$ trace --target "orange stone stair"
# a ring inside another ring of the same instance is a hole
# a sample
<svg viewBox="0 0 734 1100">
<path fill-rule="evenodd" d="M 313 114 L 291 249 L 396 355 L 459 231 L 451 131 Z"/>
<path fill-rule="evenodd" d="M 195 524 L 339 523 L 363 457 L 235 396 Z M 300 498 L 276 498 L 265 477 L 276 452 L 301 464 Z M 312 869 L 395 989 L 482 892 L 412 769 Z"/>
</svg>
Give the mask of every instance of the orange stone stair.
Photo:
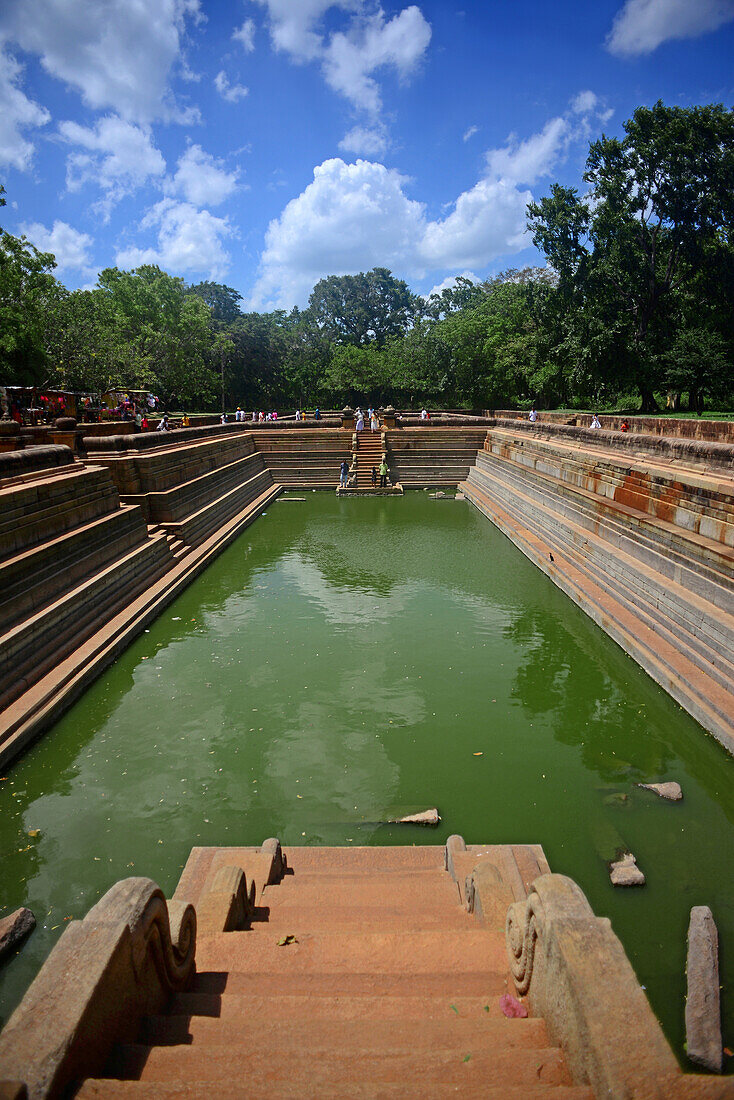
<svg viewBox="0 0 734 1100">
<path fill-rule="evenodd" d="M 137 1043 L 116 1046 L 107 1068 L 108 1077 L 84 1081 L 76 1095 L 82 1099 L 154 1097 L 164 1100 L 195 1097 L 337 1098 L 440 1098 L 458 1094 L 489 1100 L 554 1097 L 560 1100 L 591 1100 L 592 1090 L 573 1086 L 562 1052 L 550 1042 L 542 1018 L 506 1019 L 498 1001 L 511 987 L 502 927 L 487 927 L 464 909 L 458 883 L 445 868 L 445 848 L 288 849 L 287 868 L 280 882 L 268 884 L 268 865 L 255 849 L 194 849 L 176 894 L 198 903 L 220 867 L 241 866 L 257 899 L 246 929 L 223 933 L 203 919 L 197 939 L 197 974 L 190 989 L 173 996 L 165 1013 L 143 1019 Z M 455 854 L 456 875 L 478 861 L 472 850 Z M 506 859 L 516 871 L 528 849 Z M 522 890 L 522 875 L 517 873 L 513 890 Z"/>
</svg>

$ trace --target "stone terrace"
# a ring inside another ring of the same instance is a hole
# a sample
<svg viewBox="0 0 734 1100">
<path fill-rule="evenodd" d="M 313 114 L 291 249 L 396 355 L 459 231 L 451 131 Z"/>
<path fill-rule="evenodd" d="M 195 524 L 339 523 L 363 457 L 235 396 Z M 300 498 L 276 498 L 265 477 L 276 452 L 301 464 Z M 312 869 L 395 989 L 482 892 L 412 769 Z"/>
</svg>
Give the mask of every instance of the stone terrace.
<svg viewBox="0 0 734 1100">
<path fill-rule="evenodd" d="M 733 449 L 720 444 L 683 444 L 695 450 L 696 465 L 659 458 L 660 445 L 670 446 L 673 441 L 580 429 L 549 433 L 498 427 L 489 430 L 486 443 L 462 489 L 470 499 L 691 713 L 730 750 L 734 749 L 734 480 L 725 469 L 700 467 L 707 450 L 713 464 Z"/>
</svg>

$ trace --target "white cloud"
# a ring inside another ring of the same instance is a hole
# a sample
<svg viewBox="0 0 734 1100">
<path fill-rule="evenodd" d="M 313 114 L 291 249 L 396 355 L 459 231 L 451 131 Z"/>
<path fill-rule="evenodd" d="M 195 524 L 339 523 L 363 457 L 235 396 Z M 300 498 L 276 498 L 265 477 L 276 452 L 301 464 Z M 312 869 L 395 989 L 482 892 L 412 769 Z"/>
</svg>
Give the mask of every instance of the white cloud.
<svg viewBox="0 0 734 1100">
<path fill-rule="evenodd" d="M 445 219 L 427 224 L 421 246 L 421 254 L 426 267 L 431 270 L 462 267 L 483 267 L 498 256 L 517 251 L 526 245 L 526 205 L 533 197 L 529 190 L 520 191 L 512 180 L 484 179 L 458 197 L 453 210 Z"/>
<path fill-rule="evenodd" d="M 268 9 L 272 44 L 275 49 L 289 53 L 295 60 L 303 62 L 313 60 L 319 57 L 323 48 L 323 37 L 315 28 L 327 10 L 334 8 L 350 11 L 360 10 L 363 0 L 300 0 L 296 3 L 291 0 L 255 0 Z"/>
<path fill-rule="evenodd" d="M 221 96 L 228 102 L 235 103 L 249 95 L 249 89 L 245 86 L 238 84 L 230 85 L 229 81 L 223 69 L 216 76 L 214 80 L 215 87 Z"/>
<path fill-rule="evenodd" d="M 57 273 L 63 273 L 72 270 L 79 270 L 86 278 L 94 274 L 94 270 L 89 250 L 94 242 L 88 234 L 76 230 L 65 222 L 55 220 L 51 229 L 40 223 L 27 223 L 21 226 L 21 230 L 40 251 L 53 253 L 57 263 Z"/>
<path fill-rule="evenodd" d="M 512 135 L 504 148 L 490 150 L 486 155 L 488 174 L 492 177 L 514 183 L 532 184 L 539 178 L 549 173 L 565 150 L 572 135 L 572 130 L 567 119 L 559 116 L 548 121 L 542 131 L 521 142 Z"/>
<path fill-rule="evenodd" d="M 155 4 L 126 0 L 38 0 L 4 0 L 0 10 L 0 38 L 17 43 L 25 51 L 39 56 L 46 72 L 80 92 L 86 105 L 99 110 L 111 108 L 123 118 L 146 123 L 157 117 L 191 119 L 192 113 L 183 112 L 174 102 L 169 87 L 169 74 L 181 51 L 181 42 L 187 19 L 197 20 L 200 16 L 199 0 L 158 0 Z"/>
<path fill-rule="evenodd" d="M 598 98 L 594 92 L 589 90 L 585 90 L 578 93 L 571 101 L 571 110 L 575 113 L 587 113 L 593 111 L 598 103 Z"/>
<path fill-rule="evenodd" d="M 462 137 L 463 142 L 467 142 L 477 133 L 479 129 L 476 125 L 472 125 L 465 131 Z"/>
<path fill-rule="evenodd" d="M 387 266 L 403 277 L 424 278 L 427 272 L 480 271 L 502 257 L 512 255 L 527 246 L 526 207 L 533 198 L 532 185 L 553 172 L 572 144 L 585 141 L 598 113 L 598 99 L 577 96 L 577 114 L 552 118 L 539 132 L 522 141 L 512 136 L 503 148 L 487 151 L 484 176 L 445 207 L 445 216 L 429 221 L 424 204 L 406 195 L 407 180 L 395 170 L 365 159 L 349 165 L 339 158 L 329 159 L 314 169 L 314 179 L 268 226 L 258 279 L 251 298 L 253 308 L 302 305 L 315 282 L 328 274 L 350 274 L 376 266 Z"/>
<path fill-rule="evenodd" d="M 410 75 L 425 53 L 431 38 L 431 28 L 416 5 L 409 6 L 387 21 L 381 8 L 366 14 L 364 0 L 264 0 L 255 0 L 268 9 L 272 42 L 275 49 L 287 52 L 296 62 L 320 61 L 325 79 L 331 88 L 348 99 L 355 107 L 375 117 L 381 108 L 380 89 L 372 73 L 383 67 L 391 67 L 404 79 Z M 327 37 L 320 28 L 321 19 L 329 9 L 338 9 L 352 14 L 345 30 L 334 31 Z"/>
<path fill-rule="evenodd" d="M 167 183 L 165 190 L 170 194 L 182 194 L 186 200 L 198 206 L 217 205 L 231 196 L 237 188 L 239 170 L 227 171 L 222 161 L 208 154 L 197 144 L 191 144 L 178 160 L 176 172 L 172 180 Z"/>
<path fill-rule="evenodd" d="M 668 40 L 693 38 L 714 30 L 734 18 L 734 0 L 626 0 L 624 6 L 617 14 L 607 40 L 607 48 L 613 53 L 620 56 L 635 56 L 652 52 L 662 43 Z"/>
<path fill-rule="evenodd" d="M 86 152 L 72 152 L 67 159 L 67 189 L 77 192 L 85 183 L 93 183 L 105 191 L 105 200 L 100 207 L 101 213 L 108 214 L 111 205 L 149 181 L 163 176 L 166 166 L 162 155 L 153 142 L 151 131 L 147 126 L 137 126 L 112 114 L 99 119 L 92 129 L 71 121 L 62 121 L 59 126 L 59 135 L 69 144 L 82 147 Z"/>
<path fill-rule="evenodd" d="M 48 123 L 51 117 L 47 110 L 26 96 L 19 85 L 23 67 L 9 54 L 0 51 L 0 163 L 21 170 L 27 170 L 30 166 L 34 151 L 34 146 L 23 134 L 24 130 L 41 127 Z"/>
<path fill-rule="evenodd" d="M 157 247 L 120 249 L 116 256 L 116 264 L 123 268 L 137 267 L 143 264 L 156 264 L 170 272 L 181 274 L 193 272 L 218 281 L 225 276 L 229 266 L 230 258 L 222 243 L 222 239 L 232 235 L 232 230 L 226 218 L 217 217 L 188 203 L 166 198 L 157 203 L 144 217 L 140 224 L 140 230 L 157 230 Z"/>
<path fill-rule="evenodd" d="M 386 23 L 382 8 L 367 19 L 355 21 L 347 33 L 337 32 L 331 36 L 323 58 L 323 70 L 327 82 L 334 90 L 343 95 L 355 106 L 376 117 L 382 106 L 378 84 L 371 74 L 377 69 L 386 66 L 393 66 L 402 78 L 406 78 L 414 69 L 426 51 L 431 37 L 431 29 L 418 7 L 413 5 L 405 9 Z"/>
<path fill-rule="evenodd" d="M 478 283 L 481 281 L 476 274 L 470 271 L 465 271 L 455 275 L 450 275 L 432 288 L 424 297 L 427 301 L 433 294 L 440 295 L 442 291 L 455 288 L 459 277 L 466 279 L 474 283 Z"/>
<path fill-rule="evenodd" d="M 255 47 L 254 42 L 255 29 L 255 24 L 252 19 L 248 19 L 243 22 L 242 26 L 233 32 L 232 39 L 239 42 L 246 53 L 253 52 Z"/>
<path fill-rule="evenodd" d="M 262 272 L 253 294 L 253 306 L 288 305 L 304 301 L 315 282 L 324 275 L 335 273 L 354 273 L 377 265 L 404 269 L 406 257 L 412 257 L 423 230 L 424 211 L 422 204 L 408 199 L 403 192 L 404 176 L 382 165 L 359 160 L 353 165 L 335 157 L 314 168 L 314 179 L 299 196 L 288 203 L 279 218 L 270 223 L 266 236 L 266 245 L 262 260 Z"/>
<path fill-rule="evenodd" d="M 373 127 L 354 126 L 339 143 L 339 149 L 345 152 L 372 157 L 383 154 L 388 146 L 387 135 L 383 127 L 377 125 Z"/>
</svg>

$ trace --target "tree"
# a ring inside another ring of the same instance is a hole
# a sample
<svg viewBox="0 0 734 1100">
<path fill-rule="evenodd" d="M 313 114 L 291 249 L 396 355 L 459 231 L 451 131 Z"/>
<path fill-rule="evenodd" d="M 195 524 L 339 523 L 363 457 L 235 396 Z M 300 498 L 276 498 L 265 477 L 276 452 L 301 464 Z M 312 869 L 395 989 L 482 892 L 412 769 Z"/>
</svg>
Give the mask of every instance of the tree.
<svg viewBox="0 0 734 1100">
<path fill-rule="evenodd" d="M 575 190 L 554 186 L 550 196 L 528 206 L 528 220 L 535 242 L 559 274 L 559 289 L 567 302 L 571 333 L 595 334 L 607 351 L 618 352 L 621 343 L 625 352 L 616 362 L 622 366 L 616 382 L 634 378 L 640 392 L 644 412 L 657 409 L 653 391 L 661 383 L 660 350 L 674 339 L 674 293 L 691 282 L 702 265 L 717 265 L 724 243 L 731 238 L 734 204 L 734 113 L 718 105 L 689 108 L 669 108 L 659 102 L 652 108 L 638 108 L 624 126 L 626 136 L 622 141 L 605 137 L 591 144 L 584 178 L 591 190 L 583 199 Z"/>
<path fill-rule="evenodd" d="M 309 311 L 326 336 L 333 342 L 361 346 L 374 344 L 381 348 L 388 338 L 404 334 L 419 311 L 419 301 L 403 280 L 396 279 L 387 268 L 375 268 L 368 272 L 355 275 L 330 276 L 317 282 L 309 298 Z"/>
<path fill-rule="evenodd" d="M 31 385 L 46 382 L 49 367 L 44 342 L 44 327 L 49 310 L 63 289 L 52 274 L 56 264 L 54 255 L 38 251 L 24 236 L 16 237 L 0 228 L 0 384 L 14 384 Z M 0 188 L 0 204 L 5 206 L 4 188 Z"/>
<path fill-rule="evenodd" d="M 206 281 L 189 287 L 187 293 L 195 295 L 203 300 L 209 308 L 214 321 L 227 324 L 237 319 L 241 314 L 239 303 L 243 298 L 236 290 L 223 284 Z"/>
<path fill-rule="evenodd" d="M 156 266 L 144 265 L 130 272 L 109 268 L 101 272 L 98 285 L 108 298 L 119 342 L 140 386 L 157 390 L 166 402 L 190 407 L 212 401 L 219 387 L 218 378 L 210 363 L 212 343 L 209 309 L 198 296 L 187 294 L 183 280 L 169 275 Z"/>
</svg>

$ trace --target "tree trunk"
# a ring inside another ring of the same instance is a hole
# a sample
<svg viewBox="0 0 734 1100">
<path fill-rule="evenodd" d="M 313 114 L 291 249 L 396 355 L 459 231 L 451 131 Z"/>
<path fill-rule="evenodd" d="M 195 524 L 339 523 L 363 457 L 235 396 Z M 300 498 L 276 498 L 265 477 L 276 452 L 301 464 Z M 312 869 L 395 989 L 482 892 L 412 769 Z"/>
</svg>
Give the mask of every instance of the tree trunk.
<svg viewBox="0 0 734 1100">
<path fill-rule="evenodd" d="M 653 391 L 641 385 L 639 389 L 641 400 L 640 412 L 644 414 L 654 414 L 660 412 L 659 407 L 655 399 Z"/>
</svg>

